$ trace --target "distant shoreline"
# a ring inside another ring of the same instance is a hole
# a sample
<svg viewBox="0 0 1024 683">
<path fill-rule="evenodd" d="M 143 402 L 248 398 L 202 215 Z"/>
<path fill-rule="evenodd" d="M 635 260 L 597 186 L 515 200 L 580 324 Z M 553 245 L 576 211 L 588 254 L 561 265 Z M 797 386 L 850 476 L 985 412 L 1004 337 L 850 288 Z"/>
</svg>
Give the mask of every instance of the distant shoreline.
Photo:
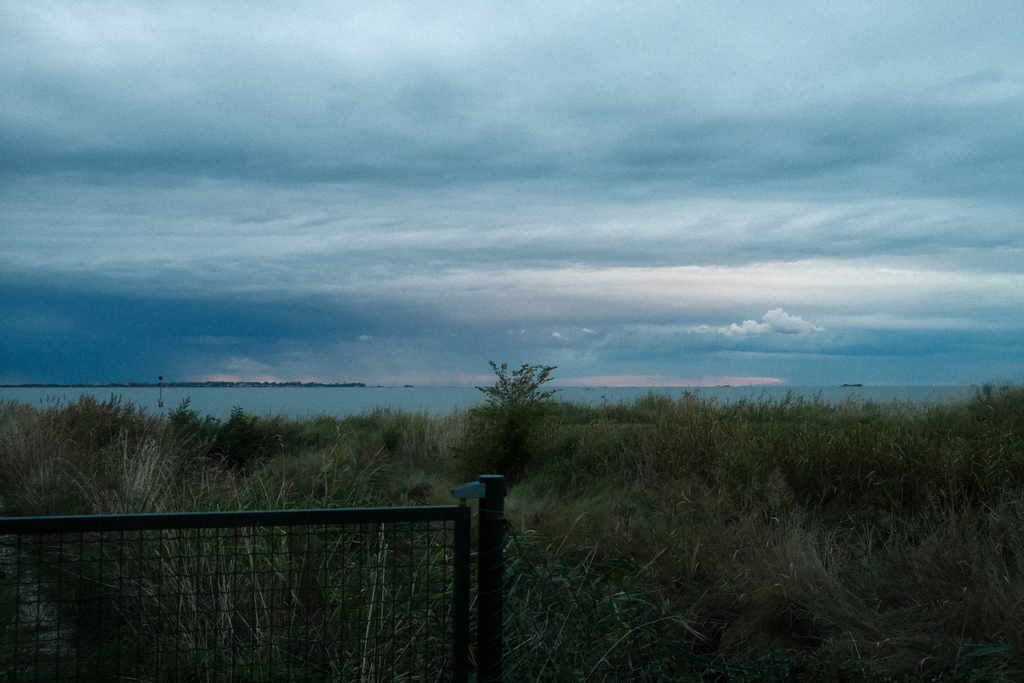
<svg viewBox="0 0 1024 683">
<path fill-rule="evenodd" d="M 283 382 L 240 382 L 207 381 L 203 382 L 175 382 L 153 383 L 122 382 L 106 383 L 55 384 L 49 383 L 1 384 L 0 388 L 146 388 L 150 387 L 209 388 L 229 388 L 242 387 L 246 388 L 279 387 L 304 387 L 344 388 L 367 387 L 365 383 L 354 382 L 350 383 L 335 383 L 327 384 L 323 383 Z"/>
</svg>

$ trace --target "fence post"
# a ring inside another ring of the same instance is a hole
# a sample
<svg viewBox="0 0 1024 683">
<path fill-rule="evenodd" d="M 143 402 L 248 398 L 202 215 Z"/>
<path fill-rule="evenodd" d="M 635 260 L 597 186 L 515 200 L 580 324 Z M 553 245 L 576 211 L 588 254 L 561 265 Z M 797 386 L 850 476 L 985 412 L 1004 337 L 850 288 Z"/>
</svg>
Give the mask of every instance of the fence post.
<svg viewBox="0 0 1024 683">
<path fill-rule="evenodd" d="M 503 680 L 503 649 L 504 557 L 505 532 L 504 499 L 506 491 L 503 475 L 481 475 L 478 480 L 486 486 L 486 494 L 479 502 L 478 586 L 477 665 L 477 682 L 482 683 L 496 683 Z"/>
</svg>

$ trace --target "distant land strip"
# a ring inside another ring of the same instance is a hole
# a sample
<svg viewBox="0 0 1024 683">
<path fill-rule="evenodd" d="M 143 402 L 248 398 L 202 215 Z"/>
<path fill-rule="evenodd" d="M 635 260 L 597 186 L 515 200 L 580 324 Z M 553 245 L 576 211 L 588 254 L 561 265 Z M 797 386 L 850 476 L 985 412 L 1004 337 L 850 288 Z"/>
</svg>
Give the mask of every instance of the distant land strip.
<svg viewBox="0 0 1024 683">
<path fill-rule="evenodd" d="M 60 384 L 44 383 L 14 384 L 1 384 L 0 388 L 111 388 L 180 387 L 192 388 L 197 387 L 223 388 L 242 387 L 323 387 L 327 388 L 344 387 L 366 387 L 366 384 L 358 382 L 345 383 L 261 382 L 202 381 L 204 382 L 176 382 L 154 383 L 123 382 L 101 383 Z"/>
</svg>

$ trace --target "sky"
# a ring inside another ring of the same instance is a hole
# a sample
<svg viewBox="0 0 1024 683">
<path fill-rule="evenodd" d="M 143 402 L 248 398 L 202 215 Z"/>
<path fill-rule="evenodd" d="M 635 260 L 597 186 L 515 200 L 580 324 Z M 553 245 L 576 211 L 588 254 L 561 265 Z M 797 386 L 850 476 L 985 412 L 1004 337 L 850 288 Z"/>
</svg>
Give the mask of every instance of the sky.
<svg viewBox="0 0 1024 683">
<path fill-rule="evenodd" d="M 230 380 L 474 386 L 494 378 L 488 362 L 553 366 L 559 384 L 611 386 L 962 384 L 1023 380 L 1024 359 L 1024 3 L 1009 1 L 688 2 L 684 0 L 530 2 L 357 0 L 343 2 L 0 0 L 0 384 Z"/>
</svg>

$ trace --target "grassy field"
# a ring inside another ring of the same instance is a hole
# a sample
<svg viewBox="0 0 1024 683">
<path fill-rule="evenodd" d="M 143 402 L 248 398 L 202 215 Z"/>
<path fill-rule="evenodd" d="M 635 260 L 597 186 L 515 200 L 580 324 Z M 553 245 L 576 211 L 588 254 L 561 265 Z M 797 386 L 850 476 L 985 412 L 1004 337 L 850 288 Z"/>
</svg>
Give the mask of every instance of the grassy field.
<svg viewBox="0 0 1024 683">
<path fill-rule="evenodd" d="M 942 405 L 845 402 L 836 404 L 800 397 L 726 404 L 686 394 L 677 400 L 654 394 L 632 402 L 589 406 L 543 400 L 435 415 L 382 410 L 342 418 L 323 415 L 300 421 L 235 412 L 223 423 L 180 406 L 164 420 L 119 402 L 88 399 L 48 408 L 0 402 L 0 500 L 7 516 L 435 504 L 450 504 L 449 487 L 488 473 L 505 474 L 512 484 L 505 508 L 509 521 L 508 680 L 894 680 L 1019 681 L 1024 673 L 1024 387 L 984 386 L 972 400 Z"/>
</svg>

